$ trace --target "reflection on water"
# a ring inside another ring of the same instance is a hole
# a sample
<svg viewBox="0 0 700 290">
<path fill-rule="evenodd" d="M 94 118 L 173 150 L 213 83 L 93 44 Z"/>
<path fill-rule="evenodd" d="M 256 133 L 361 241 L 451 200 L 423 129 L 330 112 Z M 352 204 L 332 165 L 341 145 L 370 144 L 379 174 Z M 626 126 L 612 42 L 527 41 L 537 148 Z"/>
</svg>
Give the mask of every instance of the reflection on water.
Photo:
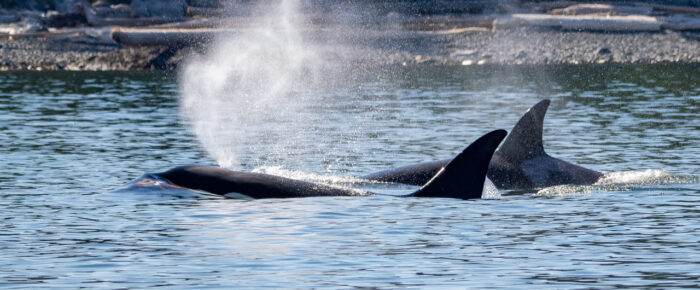
<svg viewBox="0 0 700 290">
<path fill-rule="evenodd" d="M 383 68 L 380 73 L 359 71 L 350 78 L 317 92 L 320 103 L 310 104 L 297 116 L 308 124 L 294 143 L 264 144 L 243 140 L 251 150 L 240 156 L 241 168 L 378 191 L 389 195 L 361 198 L 350 197 L 244 201 L 179 190 L 148 187 L 139 190 L 113 191 L 144 174 L 186 164 L 212 164 L 178 115 L 178 90 L 172 76 L 155 74 L 78 73 L 0 73 L 0 81 L 0 197 L 0 252 L 0 285 L 38 287 L 82 286 L 118 288 L 160 286 L 179 288 L 190 286 L 351 287 L 469 286 L 474 287 L 694 287 L 698 285 L 699 159 L 700 70 L 695 66 L 523 67 L 433 67 Z M 526 109 L 544 97 L 553 99 L 545 123 L 544 142 L 548 154 L 606 173 L 606 179 L 589 187 L 561 186 L 533 192 L 507 192 L 499 199 L 469 200 L 397 198 L 391 195 L 409 192 L 415 187 L 361 182 L 353 178 L 380 169 L 453 156 L 476 137 L 495 128 L 510 128 Z"/>
</svg>

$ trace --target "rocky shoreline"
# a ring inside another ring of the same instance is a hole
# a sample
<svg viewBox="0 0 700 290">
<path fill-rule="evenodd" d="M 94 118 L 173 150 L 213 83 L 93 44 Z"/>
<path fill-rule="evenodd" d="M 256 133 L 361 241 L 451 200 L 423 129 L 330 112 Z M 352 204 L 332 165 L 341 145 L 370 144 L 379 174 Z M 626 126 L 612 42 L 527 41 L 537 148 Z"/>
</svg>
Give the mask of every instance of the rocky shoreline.
<svg viewBox="0 0 700 290">
<path fill-rule="evenodd" d="M 358 65 L 472 65 L 604 64 L 608 63 L 637 64 L 671 63 L 694 64 L 700 63 L 700 31 L 692 26 L 700 15 L 692 8 L 686 8 L 693 16 L 664 14 L 663 18 L 642 18 L 610 17 L 625 11 L 656 13 L 651 7 L 647 9 L 594 6 L 593 13 L 582 16 L 575 13 L 590 12 L 591 7 L 573 5 L 549 9 L 559 14 L 504 14 L 490 15 L 456 14 L 416 16 L 390 12 L 379 16 L 373 15 L 344 24 L 330 21 L 335 15 L 317 16 L 303 25 L 303 37 L 325 58 Z M 101 71 L 174 70 L 192 55 L 205 53 L 213 39 L 234 35 L 245 28 L 246 18 L 197 18 L 170 24 L 123 29 L 113 25 L 64 28 L 27 33 L 0 33 L 0 70 L 70 70 Z M 683 27 L 670 25 L 668 20 L 656 23 L 657 19 L 687 19 Z M 574 29 L 564 25 L 581 25 L 587 29 Z M 580 10 L 560 10 L 573 7 Z M 577 14 L 570 17 L 563 12 Z M 631 23 L 629 19 L 643 21 Z M 151 34 L 137 34 L 145 31 Z"/>
<path fill-rule="evenodd" d="M 616 33 L 549 31 L 529 28 L 493 31 L 435 32 L 414 31 L 366 32 L 367 37 L 374 37 L 369 41 L 360 41 L 356 43 L 324 43 L 326 58 L 338 59 L 340 63 L 352 62 L 358 65 L 473 65 L 496 64 L 506 65 L 571 64 L 598 64 L 611 63 L 634 64 L 674 63 L 691 64 L 700 63 L 700 33 L 667 31 L 659 32 Z M 0 70 L 56 70 L 117 71 L 144 70 L 174 70 L 186 59 L 205 50 L 188 47 L 173 48 L 166 46 L 125 47 L 121 45 L 89 39 L 32 37 L 15 39 L 0 38 Z"/>
</svg>

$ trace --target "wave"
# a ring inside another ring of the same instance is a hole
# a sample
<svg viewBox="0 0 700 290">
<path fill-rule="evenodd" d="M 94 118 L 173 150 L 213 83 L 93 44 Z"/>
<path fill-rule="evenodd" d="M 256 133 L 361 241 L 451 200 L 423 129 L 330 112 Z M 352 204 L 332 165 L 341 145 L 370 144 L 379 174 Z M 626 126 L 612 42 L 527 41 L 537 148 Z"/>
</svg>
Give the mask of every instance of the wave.
<svg viewBox="0 0 700 290">
<path fill-rule="evenodd" d="M 640 171 L 628 171 L 612 172 L 606 173 L 597 183 L 590 185 L 562 185 L 543 188 L 536 192 L 533 196 L 542 196 L 546 197 L 567 195 L 574 194 L 589 194 L 595 191 L 631 191 L 646 187 L 655 185 L 676 184 L 687 184 L 700 182 L 700 176 L 688 175 L 674 175 L 665 170 L 651 169 Z"/>
<path fill-rule="evenodd" d="M 302 180 L 315 183 L 319 183 L 338 186 L 347 186 L 357 184 L 378 184 L 382 182 L 372 181 L 350 176 L 345 176 L 327 175 L 302 171 L 285 169 L 280 166 L 266 166 L 253 169 L 252 172 L 261 173 L 285 177 L 291 179 Z"/>
<path fill-rule="evenodd" d="M 219 197 L 216 195 L 203 191 L 186 188 L 176 185 L 156 175 L 150 174 L 146 174 L 121 187 L 109 192 L 115 194 L 121 194 L 126 192 L 130 193 L 134 196 L 149 197 L 154 196 L 158 197 L 167 196 L 178 198 L 208 198 Z"/>
</svg>

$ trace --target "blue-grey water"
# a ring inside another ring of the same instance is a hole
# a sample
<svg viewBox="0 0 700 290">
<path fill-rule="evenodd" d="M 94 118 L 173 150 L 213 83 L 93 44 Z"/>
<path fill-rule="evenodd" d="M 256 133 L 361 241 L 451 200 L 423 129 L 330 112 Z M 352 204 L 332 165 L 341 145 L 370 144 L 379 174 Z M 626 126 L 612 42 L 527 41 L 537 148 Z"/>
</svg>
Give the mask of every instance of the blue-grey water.
<svg viewBox="0 0 700 290">
<path fill-rule="evenodd" d="M 300 130 L 253 140 L 235 140 L 240 147 L 239 168 L 380 191 L 389 195 L 370 197 L 325 197 L 244 201 L 194 193 L 154 189 L 118 190 L 145 174 L 185 164 L 214 164 L 179 113 L 177 78 L 172 75 L 142 73 L 0 72 L 0 285 L 19 288 L 57 287 L 122 288 L 154 287 L 368 287 L 393 288 L 416 287 L 534 287 L 539 288 L 638 287 L 698 287 L 700 281 L 700 68 L 696 66 L 430 67 L 417 66 L 362 70 L 338 84 L 319 90 L 297 119 Z M 564 186 L 524 192 L 501 192 L 490 199 L 471 200 L 402 198 L 391 196 L 411 191 L 414 187 L 363 183 L 351 178 L 385 168 L 451 157 L 480 135 L 496 128 L 510 129 L 529 106 L 544 98 L 552 98 L 544 129 L 545 149 L 552 155 L 608 174 L 607 180 L 593 186 Z M 272 122 L 259 128 L 283 126 Z"/>
</svg>

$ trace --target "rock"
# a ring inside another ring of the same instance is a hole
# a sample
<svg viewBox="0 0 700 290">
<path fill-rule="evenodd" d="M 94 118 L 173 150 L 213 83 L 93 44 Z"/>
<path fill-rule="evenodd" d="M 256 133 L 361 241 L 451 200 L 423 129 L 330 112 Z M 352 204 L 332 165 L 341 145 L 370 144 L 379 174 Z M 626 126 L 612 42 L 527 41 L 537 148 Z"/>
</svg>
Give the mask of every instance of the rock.
<svg viewBox="0 0 700 290">
<path fill-rule="evenodd" d="M 181 18 L 186 16 L 187 4 L 185 0 L 132 0 L 131 4 L 131 8 L 135 15 L 139 17 L 158 17 Z"/>
<path fill-rule="evenodd" d="M 605 54 L 610 54 L 611 52 L 612 51 L 608 48 L 602 48 L 598 50 L 598 54 L 602 55 Z"/>
<path fill-rule="evenodd" d="M 73 27 L 87 23 L 85 16 L 79 13 L 60 13 L 56 11 L 50 11 L 45 14 L 43 19 L 45 24 L 49 27 L 59 28 L 62 27 Z"/>
</svg>

